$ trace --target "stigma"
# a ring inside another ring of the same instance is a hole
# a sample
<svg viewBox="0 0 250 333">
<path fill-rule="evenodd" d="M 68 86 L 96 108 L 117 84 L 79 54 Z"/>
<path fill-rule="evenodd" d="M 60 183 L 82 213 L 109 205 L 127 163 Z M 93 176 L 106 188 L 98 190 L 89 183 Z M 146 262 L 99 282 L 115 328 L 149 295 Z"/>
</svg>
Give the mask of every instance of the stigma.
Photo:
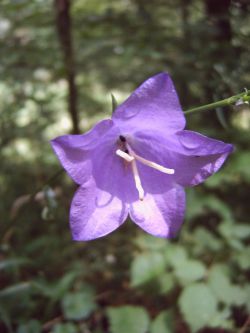
<svg viewBox="0 0 250 333">
<path fill-rule="evenodd" d="M 152 161 L 146 159 L 140 156 L 136 153 L 134 151 L 128 143 L 126 139 L 123 135 L 119 136 L 120 145 L 119 149 L 116 150 L 116 155 L 117 155 L 122 158 L 127 162 L 131 164 L 131 167 L 135 184 L 135 186 L 138 192 L 139 198 L 142 202 L 143 198 L 144 200 L 145 192 L 143 188 L 137 165 L 137 161 L 147 166 L 169 175 L 173 175 L 175 172 L 175 170 L 171 168 L 168 168 Z"/>
</svg>

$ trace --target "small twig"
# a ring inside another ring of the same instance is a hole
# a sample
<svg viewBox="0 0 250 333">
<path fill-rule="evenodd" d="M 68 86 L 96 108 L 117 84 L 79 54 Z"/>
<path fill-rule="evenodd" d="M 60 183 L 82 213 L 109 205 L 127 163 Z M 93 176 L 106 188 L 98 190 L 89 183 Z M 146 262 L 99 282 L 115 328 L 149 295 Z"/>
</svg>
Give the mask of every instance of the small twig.
<svg viewBox="0 0 250 333">
<path fill-rule="evenodd" d="M 238 94 L 222 100 L 208 104 L 197 107 L 184 111 L 185 114 L 189 114 L 197 112 L 205 111 L 206 110 L 215 109 L 219 107 L 223 107 L 228 106 L 234 104 L 241 98 L 247 97 L 247 99 L 250 95 L 250 90 L 247 90 L 246 88 L 245 92 Z"/>
<path fill-rule="evenodd" d="M 44 323 L 42 327 L 43 330 L 48 330 L 54 326 L 56 324 L 61 321 L 62 321 L 63 317 L 61 316 L 60 316 L 53 318 L 54 319 L 47 321 L 49 322 Z"/>
<path fill-rule="evenodd" d="M 250 327 L 250 315 L 249 315 L 242 327 L 239 331 L 239 333 L 245 333 L 248 327 Z"/>
</svg>

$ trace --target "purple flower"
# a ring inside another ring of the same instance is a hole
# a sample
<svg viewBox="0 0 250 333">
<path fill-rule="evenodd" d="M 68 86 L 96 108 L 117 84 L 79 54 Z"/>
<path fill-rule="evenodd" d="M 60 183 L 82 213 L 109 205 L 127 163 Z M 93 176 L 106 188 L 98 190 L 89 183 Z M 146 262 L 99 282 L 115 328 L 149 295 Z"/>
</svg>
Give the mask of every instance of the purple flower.
<svg viewBox="0 0 250 333">
<path fill-rule="evenodd" d="M 167 238 L 175 236 L 182 223 L 185 209 L 185 196 L 184 187 L 197 185 L 219 169 L 229 154 L 233 151 L 233 146 L 204 136 L 195 132 L 184 130 L 185 120 L 176 92 L 171 79 L 167 74 L 161 73 L 147 80 L 122 104 L 115 111 L 111 119 L 101 121 L 95 127 L 85 134 L 79 135 L 65 135 L 52 140 L 52 146 L 62 165 L 73 180 L 80 185 L 72 201 L 70 212 L 70 221 L 73 239 L 79 241 L 91 240 L 108 234 L 120 226 L 128 216 L 140 227 L 154 236 Z"/>
</svg>

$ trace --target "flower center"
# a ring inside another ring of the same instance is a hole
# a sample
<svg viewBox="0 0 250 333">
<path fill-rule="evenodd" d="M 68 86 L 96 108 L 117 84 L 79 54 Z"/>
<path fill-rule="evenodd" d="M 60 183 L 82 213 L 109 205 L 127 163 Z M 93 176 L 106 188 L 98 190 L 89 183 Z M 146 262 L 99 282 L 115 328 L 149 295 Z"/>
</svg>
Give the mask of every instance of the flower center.
<svg viewBox="0 0 250 333">
<path fill-rule="evenodd" d="M 167 174 L 171 175 L 175 173 L 175 170 L 171 168 L 167 168 L 163 166 L 151 161 L 144 158 L 135 153 L 123 135 L 121 135 L 120 134 L 118 143 L 120 148 L 116 150 L 116 154 L 127 162 L 132 164 L 131 165 L 132 171 L 135 183 L 135 186 L 137 190 L 139 195 L 139 199 L 142 200 L 144 199 L 144 190 L 141 181 L 136 162 L 141 162 L 141 163 L 157 170 L 166 174 Z"/>
</svg>

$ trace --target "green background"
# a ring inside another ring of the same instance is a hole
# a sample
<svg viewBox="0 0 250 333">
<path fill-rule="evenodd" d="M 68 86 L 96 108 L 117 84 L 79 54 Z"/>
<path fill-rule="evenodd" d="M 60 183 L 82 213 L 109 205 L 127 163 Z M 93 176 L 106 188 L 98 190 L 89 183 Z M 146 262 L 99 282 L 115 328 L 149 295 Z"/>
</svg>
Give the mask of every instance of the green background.
<svg viewBox="0 0 250 333">
<path fill-rule="evenodd" d="M 111 115 L 111 93 L 121 102 L 144 80 L 159 72 L 166 71 L 171 74 L 184 110 L 228 97 L 249 88 L 250 76 L 249 65 L 250 43 L 250 8 L 248 0 L 203 0 L 79 0 L 71 1 L 68 11 L 64 0 L 1 0 L 0 7 L 0 238 L 0 331 L 23 333 L 51 332 L 56 333 L 144 333 L 235 332 L 246 333 L 250 309 L 250 228 L 249 224 L 250 208 L 249 201 L 250 195 L 250 114 L 248 105 L 213 110 L 187 116 L 187 128 L 234 144 L 235 150 L 219 173 L 200 186 L 187 190 L 188 200 L 184 226 L 176 239 L 170 241 L 151 237 L 129 221 L 110 236 L 90 242 L 72 243 L 68 222 L 68 213 L 72 196 L 77 186 L 64 174 L 56 175 L 60 167 L 48 141 L 57 136 L 74 131 L 84 132 L 98 121 Z M 68 81 L 73 89 L 69 105 L 68 101 Z"/>
</svg>

